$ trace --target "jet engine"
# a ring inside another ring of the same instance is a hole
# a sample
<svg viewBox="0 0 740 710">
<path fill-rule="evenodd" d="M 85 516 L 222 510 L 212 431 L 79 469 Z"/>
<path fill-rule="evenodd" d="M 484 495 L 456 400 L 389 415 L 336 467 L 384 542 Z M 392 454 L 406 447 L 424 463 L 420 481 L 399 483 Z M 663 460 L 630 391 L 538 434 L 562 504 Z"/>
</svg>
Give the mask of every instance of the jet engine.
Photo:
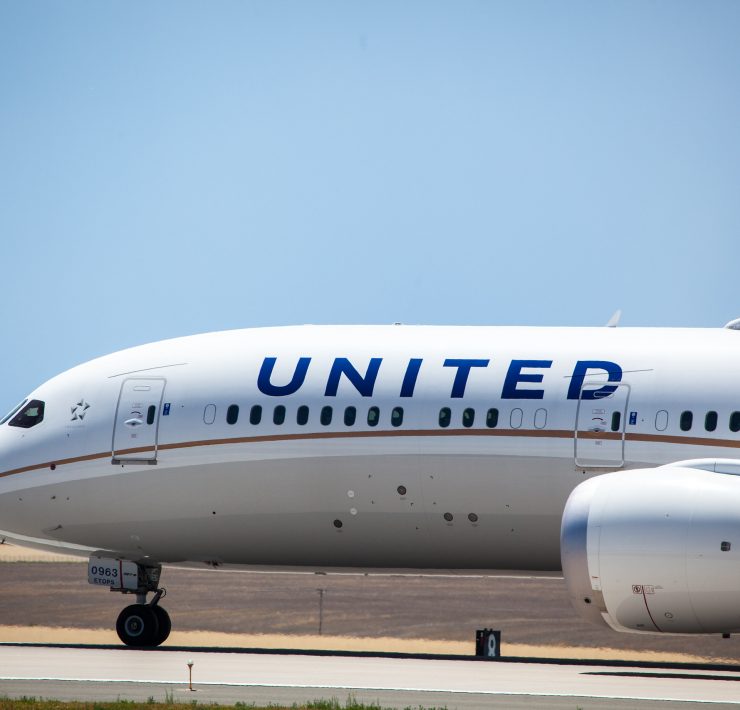
<svg viewBox="0 0 740 710">
<path fill-rule="evenodd" d="M 561 538 L 562 567 L 571 602 L 581 617 L 623 631 L 675 633 L 727 633 L 740 631 L 740 460 L 687 460 L 660 467 L 616 472 L 594 477 L 577 486 L 568 499 L 562 519 Z"/>
</svg>

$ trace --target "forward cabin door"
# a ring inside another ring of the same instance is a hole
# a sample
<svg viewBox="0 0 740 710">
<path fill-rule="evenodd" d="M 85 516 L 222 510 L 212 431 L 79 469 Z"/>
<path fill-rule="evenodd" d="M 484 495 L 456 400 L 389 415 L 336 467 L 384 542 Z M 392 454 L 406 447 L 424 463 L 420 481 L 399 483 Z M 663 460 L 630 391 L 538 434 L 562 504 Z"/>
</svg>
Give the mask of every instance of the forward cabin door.
<svg viewBox="0 0 740 710">
<path fill-rule="evenodd" d="M 160 414 L 166 380 L 161 378 L 135 378 L 126 380 L 122 383 L 116 410 L 112 446 L 112 464 L 157 464 L 158 431 Z"/>
<path fill-rule="evenodd" d="M 616 388 L 614 392 L 592 399 L 593 393 L 604 386 L 604 382 L 583 385 L 577 406 L 574 445 L 575 466 L 583 468 L 619 468 L 625 463 L 625 428 L 630 389 L 628 384 L 608 383 Z"/>
</svg>

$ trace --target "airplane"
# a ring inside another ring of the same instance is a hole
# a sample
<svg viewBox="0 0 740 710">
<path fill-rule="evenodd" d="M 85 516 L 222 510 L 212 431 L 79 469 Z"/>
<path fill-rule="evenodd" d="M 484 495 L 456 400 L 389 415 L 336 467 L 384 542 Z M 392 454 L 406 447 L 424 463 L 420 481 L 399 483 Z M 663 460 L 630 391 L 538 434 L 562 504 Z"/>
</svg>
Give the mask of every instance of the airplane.
<svg viewBox="0 0 740 710">
<path fill-rule="evenodd" d="M 297 326 L 244 329 L 171 339 L 125 350 L 82 364 L 42 384 L 0 421 L 0 541 L 88 557 L 88 582 L 136 598 L 120 612 L 115 629 L 125 645 L 150 648 L 166 641 L 172 622 L 160 603 L 162 565 L 246 568 L 476 570 L 562 570 L 572 603 L 581 617 L 625 632 L 728 634 L 740 630 L 740 351 L 740 320 L 719 329 L 436 326 Z"/>
</svg>

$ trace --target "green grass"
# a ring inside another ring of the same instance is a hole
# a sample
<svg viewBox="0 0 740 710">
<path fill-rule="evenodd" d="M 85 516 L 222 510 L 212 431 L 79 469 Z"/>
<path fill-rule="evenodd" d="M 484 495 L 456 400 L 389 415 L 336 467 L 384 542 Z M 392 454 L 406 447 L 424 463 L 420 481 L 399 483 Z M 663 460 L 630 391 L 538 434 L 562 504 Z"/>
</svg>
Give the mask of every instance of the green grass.
<svg viewBox="0 0 740 710">
<path fill-rule="evenodd" d="M 122 700 L 111 702 L 92 702 L 47 700 L 33 697 L 23 697 L 18 700 L 0 696 L 0 710 L 182 710 L 196 706 L 201 710 L 237 709 L 244 710 L 391 710 L 376 703 L 367 704 L 358 702 L 351 696 L 344 703 L 336 699 L 311 701 L 305 704 L 281 705 L 259 705 L 252 703 L 238 702 L 233 705 L 222 705 L 214 703 L 198 703 L 198 701 L 176 702 L 170 693 L 166 693 L 164 701 L 160 702 L 151 697 L 145 702 Z M 406 710 L 447 710 L 442 708 L 416 706 L 406 708 Z"/>
</svg>

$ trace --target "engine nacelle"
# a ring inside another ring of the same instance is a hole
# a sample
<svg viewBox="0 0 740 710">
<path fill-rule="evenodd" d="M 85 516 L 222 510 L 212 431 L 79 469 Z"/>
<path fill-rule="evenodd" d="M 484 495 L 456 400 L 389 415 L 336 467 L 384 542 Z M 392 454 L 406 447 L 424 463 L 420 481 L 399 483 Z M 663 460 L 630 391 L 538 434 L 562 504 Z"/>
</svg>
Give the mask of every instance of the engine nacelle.
<svg viewBox="0 0 740 710">
<path fill-rule="evenodd" d="M 561 555 L 563 571 L 571 601 L 581 617 L 623 631 L 678 633 L 726 633 L 740 631 L 740 460 L 696 460 L 654 468 L 609 473 L 583 482 L 571 494 L 564 510 L 561 532 Z"/>
</svg>

